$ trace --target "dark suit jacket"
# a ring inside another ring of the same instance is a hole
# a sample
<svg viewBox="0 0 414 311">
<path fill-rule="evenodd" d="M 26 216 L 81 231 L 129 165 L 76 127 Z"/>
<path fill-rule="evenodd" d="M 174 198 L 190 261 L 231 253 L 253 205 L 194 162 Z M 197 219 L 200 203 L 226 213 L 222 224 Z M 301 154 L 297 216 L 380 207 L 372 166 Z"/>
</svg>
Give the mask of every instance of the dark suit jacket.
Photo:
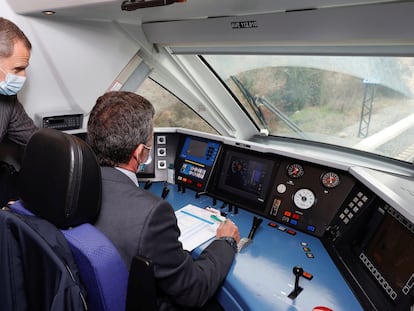
<svg viewBox="0 0 414 311">
<path fill-rule="evenodd" d="M 46 220 L 36 217 L 16 214 L 10 211 L 0 210 L 0 294 L 1 310 L 26 311 L 26 310 L 37 311 L 47 310 L 52 311 L 81 311 L 86 310 L 83 302 L 85 298 L 80 282 L 79 274 L 70 248 L 62 232 Z"/>
<path fill-rule="evenodd" d="M 16 143 L 21 145 L 25 145 L 28 141 L 30 137 L 37 128 L 34 124 L 32 119 L 27 115 L 23 107 L 19 101 L 18 102 L 17 96 L 6 96 L 0 94 L 0 143 L 6 136 L 12 141 Z"/>
<path fill-rule="evenodd" d="M 195 261 L 190 253 L 184 250 L 178 239 L 180 234 L 173 208 L 168 202 L 142 188 L 138 188 L 126 175 L 114 168 L 102 167 L 102 208 L 96 224 L 97 228 L 103 231 L 113 242 L 129 267 L 134 255 L 138 254 L 149 258 L 153 261 L 157 285 L 161 291 L 160 300 L 164 301 L 160 309 L 167 310 L 171 302 L 176 305 L 192 307 L 198 307 L 203 305 L 213 296 L 225 277 L 232 264 L 235 254 L 232 248 L 227 242 L 220 240 L 213 241 L 201 254 Z"/>
</svg>

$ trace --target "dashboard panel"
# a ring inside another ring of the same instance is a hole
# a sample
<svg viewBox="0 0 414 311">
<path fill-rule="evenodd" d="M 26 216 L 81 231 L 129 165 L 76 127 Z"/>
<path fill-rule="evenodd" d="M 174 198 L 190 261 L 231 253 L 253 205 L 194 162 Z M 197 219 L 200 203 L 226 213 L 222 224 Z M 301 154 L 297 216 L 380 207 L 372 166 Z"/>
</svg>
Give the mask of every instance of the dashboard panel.
<svg viewBox="0 0 414 311">
<path fill-rule="evenodd" d="M 276 171 L 279 166 L 279 161 L 273 157 L 260 153 L 233 147 L 225 146 L 222 151 L 214 179 L 209 187 L 209 194 L 229 204 L 244 208 L 257 213 L 264 216 L 266 207 Z"/>
<path fill-rule="evenodd" d="M 177 167 L 176 176 L 176 183 L 184 186 L 199 192 L 204 192 L 206 189 L 209 181 L 221 148 L 221 143 L 210 139 L 205 139 L 192 136 L 185 136 L 180 151 L 177 155 L 175 162 L 175 166 Z"/>
<path fill-rule="evenodd" d="M 332 219 L 340 207 L 344 204 L 345 200 L 355 185 L 355 179 L 346 172 L 335 169 L 324 167 L 293 159 L 285 159 L 281 161 L 276 177 L 273 182 L 271 196 L 266 211 L 266 216 L 277 221 L 301 231 L 320 237 L 324 234 Z"/>
<path fill-rule="evenodd" d="M 295 157 L 282 150 L 267 148 L 259 144 L 244 143 L 226 138 L 186 130 L 155 133 L 154 165 L 150 180 L 167 181 L 167 163 L 173 163 L 175 168 L 175 182 L 184 194 L 186 188 L 213 199 L 212 206 L 216 200 L 223 201 L 222 209 L 227 204 L 229 215 L 237 215 L 238 207 L 268 220 L 268 225 L 281 230 L 293 234 L 297 231 L 320 240 L 345 280 L 350 286 L 365 310 L 409 310 L 414 300 L 414 269 L 412 264 L 414 251 L 414 218 L 411 203 L 414 197 L 414 181 L 411 177 L 385 173 L 363 167 L 321 164 L 321 159 L 302 156 L 299 151 Z M 189 183 L 182 178 L 189 178 L 196 182 Z M 265 258 L 274 261 L 282 260 L 275 258 Z"/>
<path fill-rule="evenodd" d="M 329 229 L 329 234 L 325 235 L 323 241 L 326 248 L 342 272 L 350 282 L 360 300 L 366 309 L 383 310 L 408 310 L 413 298 L 414 276 L 413 262 L 414 258 L 414 225 L 396 210 L 381 199 L 371 195 L 366 194 L 374 198 L 369 204 L 370 208 L 364 209 L 354 219 L 352 226 L 348 223 L 344 223 L 343 218 L 344 210 L 339 211 Z"/>
</svg>

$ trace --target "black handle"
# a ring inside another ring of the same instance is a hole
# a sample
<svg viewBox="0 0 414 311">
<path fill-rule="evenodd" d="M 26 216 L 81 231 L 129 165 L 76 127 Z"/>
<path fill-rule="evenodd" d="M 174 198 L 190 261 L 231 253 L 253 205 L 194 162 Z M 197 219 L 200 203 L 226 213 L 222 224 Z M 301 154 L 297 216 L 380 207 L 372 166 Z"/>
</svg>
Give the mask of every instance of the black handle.
<svg viewBox="0 0 414 311">
<path fill-rule="evenodd" d="M 259 227 L 263 220 L 262 218 L 259 218 L 255 216 L 254 215 L 252 227 L 248 236 L 248 238 L 252 240 L 258 227 Z"/>
</svg>

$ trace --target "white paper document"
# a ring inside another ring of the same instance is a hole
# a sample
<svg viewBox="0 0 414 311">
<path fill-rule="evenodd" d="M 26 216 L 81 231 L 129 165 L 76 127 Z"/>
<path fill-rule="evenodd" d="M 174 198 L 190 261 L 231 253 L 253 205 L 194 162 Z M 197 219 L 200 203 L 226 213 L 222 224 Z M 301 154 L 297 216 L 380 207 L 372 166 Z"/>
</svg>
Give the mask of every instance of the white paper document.
<svg viewBox="0 0 414 311">
<path fill-rule="evenodd" d="M 212 238 L 215 237 L 216 231 L 220 221 L 222 221 L 222 217 L 215 215 L 208 211 L 202 208 L 189 204 L 180 209 L 175 212 L 179 228 L 181 232 L 179 239 L 182 243 L 185 250 L 191 251 Z"/>
</svg>

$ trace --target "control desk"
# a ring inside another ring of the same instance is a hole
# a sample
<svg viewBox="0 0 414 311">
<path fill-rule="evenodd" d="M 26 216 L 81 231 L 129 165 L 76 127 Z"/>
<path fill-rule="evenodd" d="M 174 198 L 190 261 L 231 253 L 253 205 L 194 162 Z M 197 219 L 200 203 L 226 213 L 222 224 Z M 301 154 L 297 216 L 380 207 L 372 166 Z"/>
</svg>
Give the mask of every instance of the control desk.
<svg viewBox="0 0 414 311">
<path fill-rule="evenodd" d="M 231 269 L 217 296 L 226 310 L 395 310 L 407 311 L 414 309 L 414 213 L 412 205 L 414 197 L 414 179 L 408 174 L 386 172 L 361 165 L 342 164 L 334 161 L 344 157 L 325 150 L 305 157 L 301 153 L 257 145 L 207 134 L 175 130 L 171 132 L 156 132 L 154 136 L 153 163 L 137 174 L 141 182 L 152 181 L 149 191 L 166 199 L 177 210 L 189 204 L 204 208 L 209 206 L 221 211 L 238 225 L 242 237 L 247 237 L 251 230 L 254 218 L 262 220 L 251 242 L 237 254 Z M 198 256 L 205 245 L 192 252 L 193 256 Z"/>
<path fill-rule="evenodd" d="M 219 301 L 226 310 L 255 310 L 260 311 L 273 310 L 311 310 L 318 306 L 323 306 L 336 311 L 345 310 L 351 310 L 355 311 L 363 309 L 340 273 L 319 239 L 269 220 L 265 218 L 257 230 L 252 242 L 238 253 L 231 269 L 218 295 Z M 177 210 L 187 204 L 191 204 L 204 208 L 209 206 L 219 209 L 223 202 L 218 201 L 214 207 L 212 198 L 205 196 L 196 197 L 196 192 L 192 190 L 178 191 L 177 185 L 168 184 L 169 192 L 165 199 Z M 229 212 L 227 206 L 221 210 L 227 213 L 227 217 L 233 220 L 239 228 L 241 237 L 247 236 L 251 228 L 254 214 L 250 212 L 240 209 Z M 301 266 L 309 278 L 300 277 L 298 285 L 304 289 L 294 300 L 287 296 L 294 290 L 295 276 L 292 271 L 295 266 Z M 165 185 L 162 181 L 153 184 L 148 190 L 161 197 Z M 201 252 L 202 247 L 193 251 L 195 257 Z"/>
</svg>

